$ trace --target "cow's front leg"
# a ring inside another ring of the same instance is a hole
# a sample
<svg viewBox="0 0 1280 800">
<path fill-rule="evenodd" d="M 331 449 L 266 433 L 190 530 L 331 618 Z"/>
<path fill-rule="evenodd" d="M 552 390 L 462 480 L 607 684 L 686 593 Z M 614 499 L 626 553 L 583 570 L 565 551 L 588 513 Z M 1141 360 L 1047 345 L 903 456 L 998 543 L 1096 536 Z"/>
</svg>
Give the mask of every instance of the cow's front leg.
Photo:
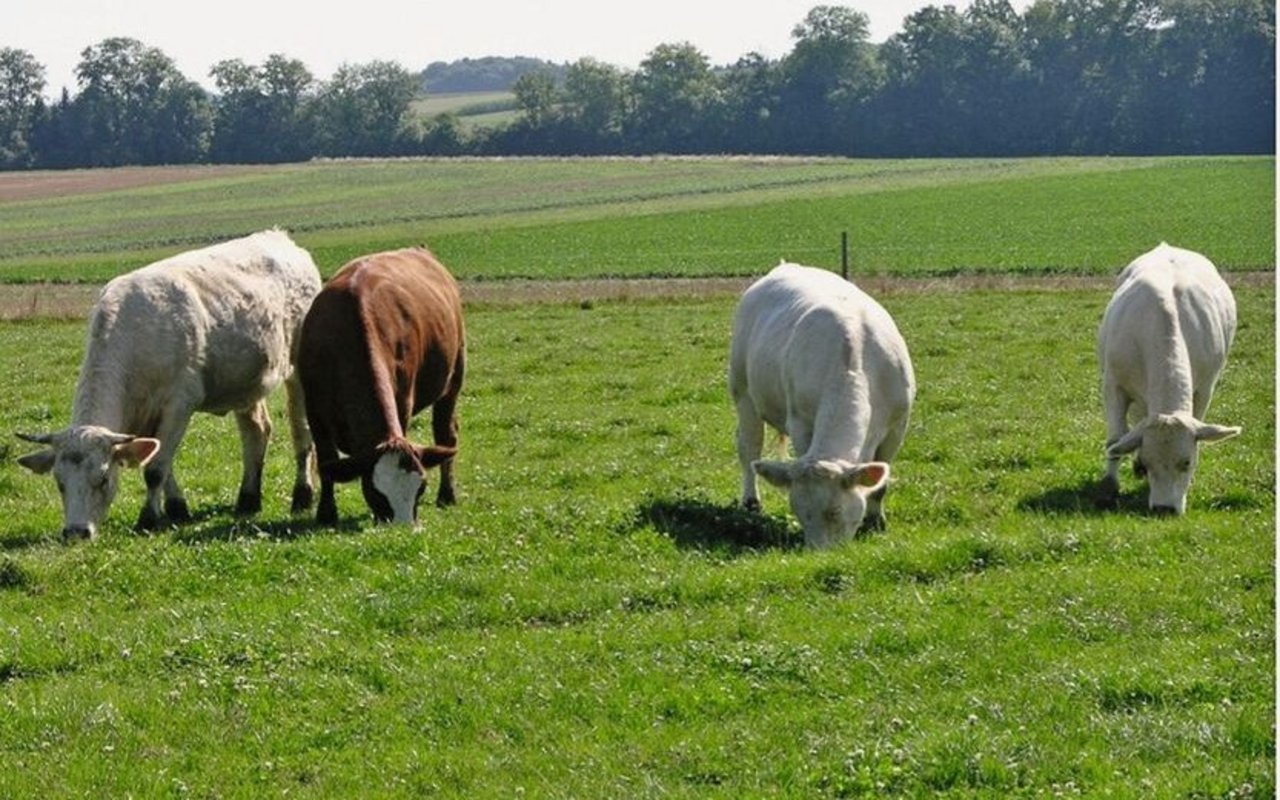
<svg viewBox="0 0 1280 800">
<path fill-rule="evenodd" d="M 190 420 L 191 409 L 181 408 L 171 410 L 163 416 L 155 437 L 161 442 L 156 455 L 144 468 L 147 496 L 136 525 L 137 530 L 152 530 L 157 528 L 167 519 L 173 522 L 186 522 L 190 520 L 190 511 L 173 471 L 173 462 Z"/>
<path fill-rule="evenodd" d="M 1108 449 L 1122 438 L 1129 431 L 1126 418 L 1130 401 L 1128 395 L 1111 381 L 1104 379 L 1103 398 L 1107 432 L 1106 445 Z M 1104 495 L 1114 498 L 1119 494 L 1120 489 L 1118 475 L 1119 464 L 1123 456 L 1113 456 L 1108 452 L 1105 456 L 1105 469 L 1101 484 Z"/>
<path fill-rule="evenodd" d="M 235 510 L 237 515 L 252 515 L 260 511 L 262 503 L 262 479 L 266 450 L 272 428 L 265 400 L 260 400 L 251 407 L 235 414 L 242 445 L 243 472 Z"/>
<path fill-rule="evenodd" d="M 764 425 L 749 397 L 742 396 L 735 400 L 738 421 L 736 436 L 737 453 L 741 472 L 742 487 L 741 492 L 741 503 L 748 510 L 759 510 L 761 506 L 758 498 L 756 476 L 752 463 L 760 458 L 764 440 Z"/>
</svg>

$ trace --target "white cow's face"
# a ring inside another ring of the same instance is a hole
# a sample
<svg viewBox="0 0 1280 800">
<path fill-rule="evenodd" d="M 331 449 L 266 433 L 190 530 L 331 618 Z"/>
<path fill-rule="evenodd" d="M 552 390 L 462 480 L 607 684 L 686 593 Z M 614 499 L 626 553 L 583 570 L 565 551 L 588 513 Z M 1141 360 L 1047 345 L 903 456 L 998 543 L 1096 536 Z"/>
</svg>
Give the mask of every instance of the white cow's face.
<svg viewBox="0 0 1280 800">
<path fill-rule="evenodd" d="M 18 458 L 20 464 L 38 474 L 52 472 L 62 499 L 64 517 L 63 538 L 92 538 L 105 517 L 117 491 L 119 468 L 123 466 L 141 466 L 151 459 L 160 446 L 158 440 L 119 434 L 98 426 L 77 426 L 58 433 L 42 436 L 22 436 L 27 440 L 49 445 L 48 449 Z"/>
<path fill-rule="evenodd" d="M 376 459 L 368 482 L 364 484 L 366 500 L 378 521 L 388 521 L 399 524 L 413 524 L 416 520 L 417 503 L 425 488 L 424 469 L 418 460 L 405 452 L 397 450 L 388 450 Z"/>
<path fill-rule="evenodd" d="M 1241 428 L 1205 424 L 1186 414 L 1158 415 L 1145 421 L 1110 448 L 1109 454 L 1116 456 L 1136 450 L 1138 458 L 1146 471 L 1149 485 L 1149 508 L 1153 511 L 1180 515 L 1185 512 L 1187 495 L 1198 463 L 1198 443 L 1219 441 L 1237 435 Z"/>
<path fill-rule="evenodd" d="M 816 548 L 828 547 L 846 539 L 859 529 L 866 514 L 868 496 L 884 488 L 888 479 L 889 465 L 881 462 L 854 464 L 842 461 L 793 462 L 757 461 L 752 465 L 759 476 L 775 485 L 788 490 L 791 509 L 801 524 L 807 545 Z"/>
</svg>

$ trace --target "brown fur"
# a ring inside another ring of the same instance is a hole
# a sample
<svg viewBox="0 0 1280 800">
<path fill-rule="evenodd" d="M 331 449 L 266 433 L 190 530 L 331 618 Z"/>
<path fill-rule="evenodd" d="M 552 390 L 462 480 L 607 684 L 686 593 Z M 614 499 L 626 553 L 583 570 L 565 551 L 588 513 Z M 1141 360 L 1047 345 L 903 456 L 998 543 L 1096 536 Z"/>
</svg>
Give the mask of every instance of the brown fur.
<svg viewBox="0 0 1280 800">
<path fill-rule="evenodd" d="M 368 476 L 379 453 L 390 448 L 410 453 L 423 467 L 442 462 L 438 505 L 453 503 L 452 457 L 457 445 L 456 401 L 462 385 L 465 362 L 465 332 L 458 283 L 431 253 L 421 247 L 362 256 L 343 266 L 324 286 L 303 323 L 298 364 L 306 398 L 306 407 L 321 470 L 321 499 L 317 517 L 322 523 L 337 521 L 332 496 L 334 482 Z M 410 417 L 431 405 L 434 448 L 411 445 L 404 437 Z"/>
</svg>

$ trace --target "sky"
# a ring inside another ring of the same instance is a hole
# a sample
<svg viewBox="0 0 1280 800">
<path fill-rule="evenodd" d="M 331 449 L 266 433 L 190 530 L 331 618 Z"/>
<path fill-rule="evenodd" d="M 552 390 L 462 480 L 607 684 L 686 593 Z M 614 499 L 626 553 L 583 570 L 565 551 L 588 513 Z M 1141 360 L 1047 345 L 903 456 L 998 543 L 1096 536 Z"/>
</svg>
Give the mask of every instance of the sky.
<svg viewBox="0 0 1280 800">
<path fill-rule="evenodd" d="M 632 69 L 658 44 L 689 41 L 717 64 L 727 64 L 754 50 L 776 59 L 791 51 L 791 31 L 820 0 L 645 0 L 623 3 L 595 0 L 362 0 L 352 3 L 249 0 L 185 3 L 172 0 L 9 0 L 0 34 L 0 46 L 25 50 L 46 68 L 46 94 L 55 98 L 64 86 L 76 93 L 74 70 L 82 50 L 109 37 L 126 36 L 165 52 L 185 76 L 211 88 L 208 69 L 219 60 L 235 58 L 258 65 L 275 52 L 301 61 L 321 80 L 328 79 L 339 65 L 388 59 L 416 73 L 432 62 L 490 55 L 535 57 L 566 63 L 585 56 Z M 848 5 L 869 15 L 872 41 L 880 42 L 901 29 L 903 18 L 918 9 L 945 0 L 863 0 Z M 968 2 L 951 2 L 962 9 Z"/>
</svg>

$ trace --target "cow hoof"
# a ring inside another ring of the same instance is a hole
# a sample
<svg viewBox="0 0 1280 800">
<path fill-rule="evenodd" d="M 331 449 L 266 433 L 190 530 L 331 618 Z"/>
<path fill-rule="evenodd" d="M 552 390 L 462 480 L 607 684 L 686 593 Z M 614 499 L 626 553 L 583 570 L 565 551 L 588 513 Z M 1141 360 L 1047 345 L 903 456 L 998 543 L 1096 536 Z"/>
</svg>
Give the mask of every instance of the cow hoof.
<svg viewBox="0 0 1280 800">
<path fill-rule="evenodd" d="M 304 512 L 310 508 L 314 500 L 314 492 L 311 486 L 300 484 L 293 488 L 291 512 L 295 514 Z"/>
<path fill-rule="evenodd" d="M 150 506 L 144 506 L 141 511 L 135 525 L 135 530 L 142 532 L 156 530 L 160 525 L 160 517 L 154 512 Z"/>
<path fill-rule="evenodd" d="M 235 510 L 235 514 L 239 516 L 248 516 L 256 514 L 261 510 L 262 504 L 261 494 L 257 493 L 241 492 L 238 496 Z"/>
<path fill-rule="evenodd" d="M 317 509 L 316 518 L 317 524 L 321 525 L 332 526 L 337 524 L 338 520 L 336 505 L 331 502 L 327 504 L 322 500 Z"/>
<path fill-rule="evenodd" d="M 439 508 L 444 508 L 455 505 L 457 502 L 456 497 L 453 491 L 446 492 L 442 490 L 437 494 L 436 505 Z"/>
<path fill-rule="evenodd" d="M 858 530 L 858 534 L 866 534 L 885 531 L 887 527 L 886 519 L 883 514 L 875 514 L 864 519 Z"/>
<path fill-rule="evenodd" d="M 192 518 L 186 501 L 182 499 L 167 499 L 164 505 L 166 518 L 175 523 L 183 523 L 190 522 Z"/>
<path fill-rule="evenodd" d="M 751 498 L 742 501 L 742 505 L 745 510 L 752 512 L 759 512 L 761 509 L 760 501 L 756 498 Z"/>
</svg>

